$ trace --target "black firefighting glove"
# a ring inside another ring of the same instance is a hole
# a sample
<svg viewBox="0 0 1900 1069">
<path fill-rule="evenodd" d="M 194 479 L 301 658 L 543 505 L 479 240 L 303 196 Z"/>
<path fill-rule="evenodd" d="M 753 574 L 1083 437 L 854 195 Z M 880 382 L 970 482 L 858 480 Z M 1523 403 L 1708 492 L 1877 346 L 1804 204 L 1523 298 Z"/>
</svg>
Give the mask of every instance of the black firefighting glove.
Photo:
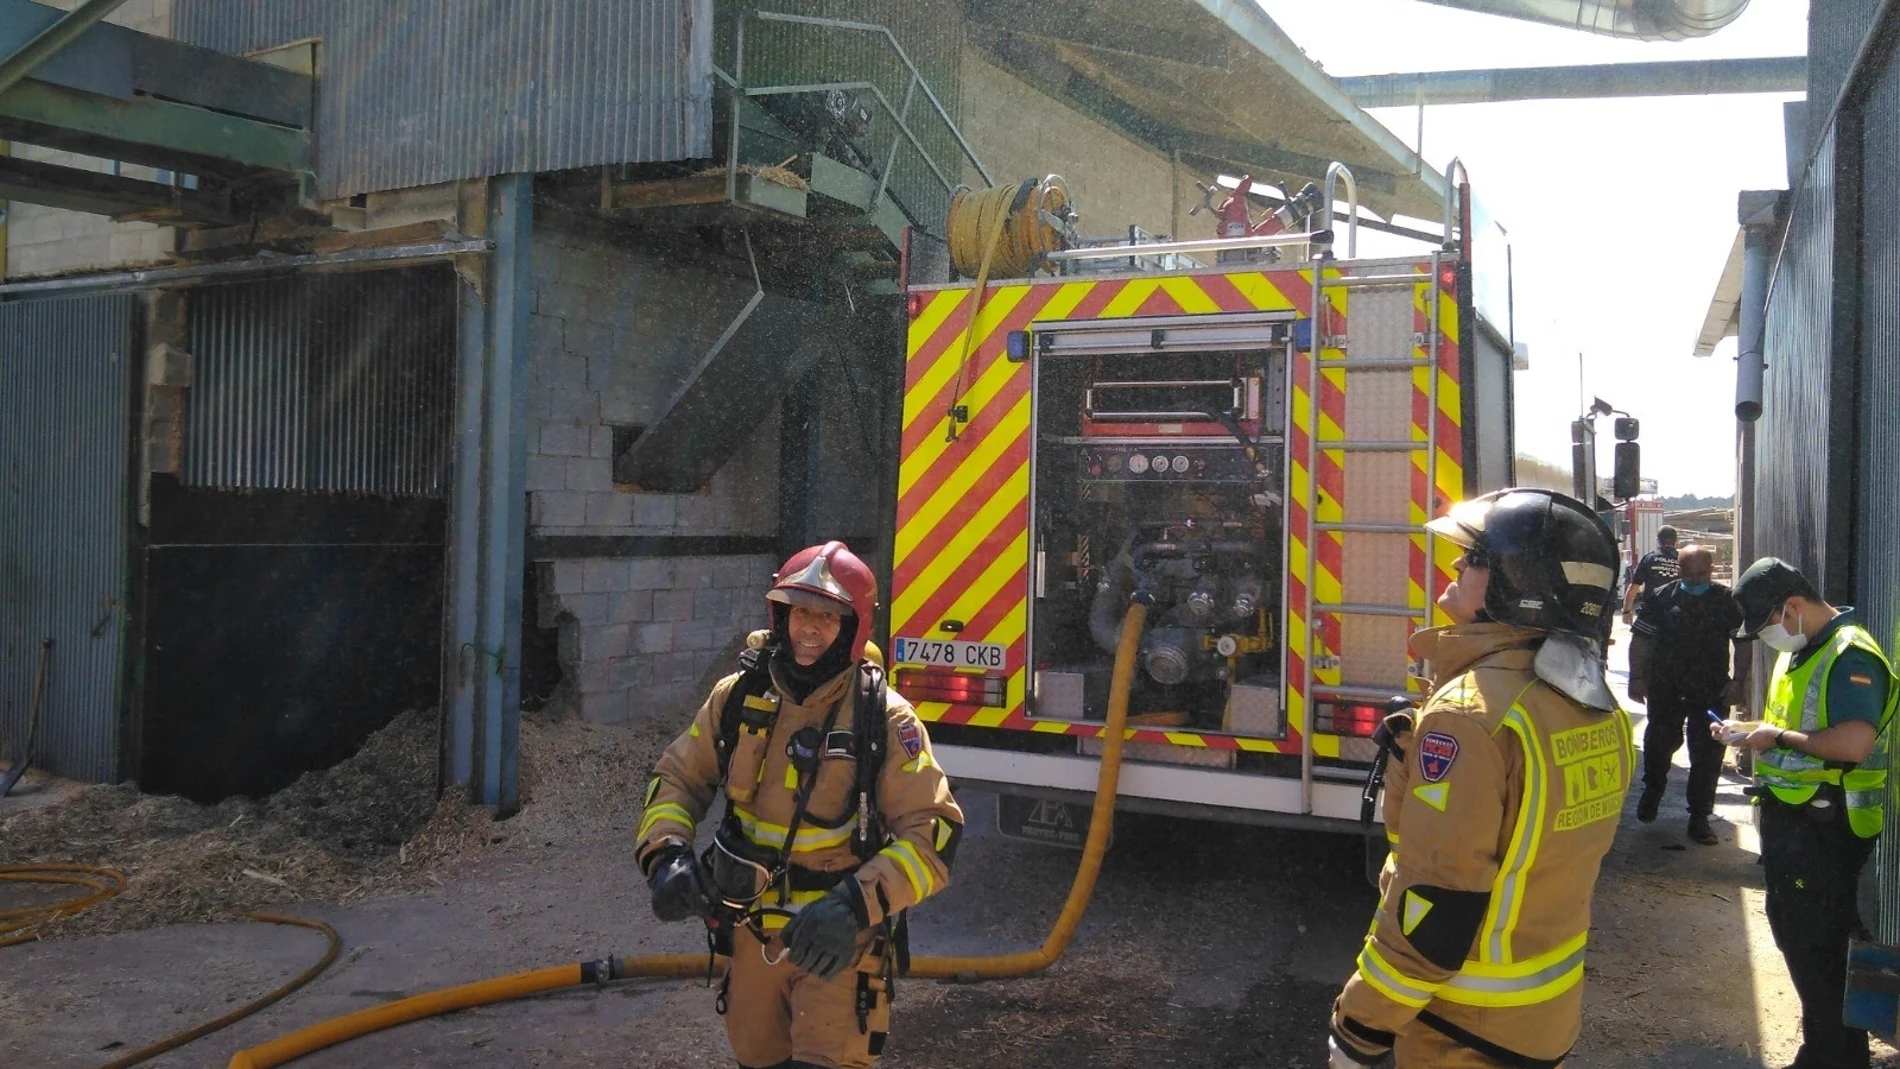
<svg viewBox="0 0 1900 1069">
<path fill-rule="evenodd" d="M 829 979 L 851 962 L 859 934 L 870 925 L 861 887 L 854 877 L 846 877 L 824 897 L 806 906 L 796 914 L 783 931 L 782 940 L 794 965 L 822 979 Z"/>
<path fill-rule="evenodd" d="M 704 889 L 697 865 L 688 847 L 676 846 L 661 850 L 653 860 L 648 880 L 651 891 L 651 906 L 655 917 L 664 922 L 678 921 L 707 916 L 709 908 L 709 898 Z"/>
</svg>

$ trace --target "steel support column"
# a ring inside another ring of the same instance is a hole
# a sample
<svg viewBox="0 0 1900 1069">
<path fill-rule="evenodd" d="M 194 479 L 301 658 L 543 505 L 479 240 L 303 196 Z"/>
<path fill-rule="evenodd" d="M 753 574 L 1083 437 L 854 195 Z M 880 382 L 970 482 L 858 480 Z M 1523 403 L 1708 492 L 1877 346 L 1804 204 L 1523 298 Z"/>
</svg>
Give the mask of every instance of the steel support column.
<svg viewBox="0 0 1900 1069">
<path fill-rule="evenodd" d="M 478 554 L 477 649 L 480 653 L 475 680 L 473 795 L 505 816 L 518 809 L 518 753 L 521 661 L 522 591 L 525 543 L 526 396 L 529 346 L 527 320 L 532 297 L 531 258 L 532 175 L 512 174 L 491 180 L 487 229 L 495 245 L 489 277 L 481 448 L 481 530 Z"/>
<path fill-rule="evenodd" d="M 470 800 L 506 816 L 518 809 L 518 752 L 526 508 L 526 407 L 528 356 L 527 317 L 531 302 L 531 175 L 516 174 L 490 180 L 485 203 L 465 204 L 465 211 L 483 222 L 490 255 L 467 255 L 457 260 L 458 340 L 455 463 L 448 552 L 448 586 L 443 649 L 442 781 L 445 790 L 466 788 Z"/>
<path fill-rule="evenodd" d="M 457 310 L 457 358 L 453 480 L 447 551 L 447 589 L 443 648 L 440 786 L 444 791 L 474 786 L 474 741 L 475 677 L 483 660 L 477 653 L 477 613 L 482 502 L 482 426 L 486 360 L 488 348 L 487 300 L 490 263 L 487 255 L 466 255 L 456 258 Z"/>
</svg>

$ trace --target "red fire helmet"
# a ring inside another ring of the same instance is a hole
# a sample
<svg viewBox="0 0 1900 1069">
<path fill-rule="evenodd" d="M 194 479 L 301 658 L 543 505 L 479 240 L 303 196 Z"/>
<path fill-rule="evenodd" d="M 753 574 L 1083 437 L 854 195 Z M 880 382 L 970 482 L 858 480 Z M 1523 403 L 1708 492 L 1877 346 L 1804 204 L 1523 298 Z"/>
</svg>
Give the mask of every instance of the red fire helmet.
<svg viewBox="0 0 1900 1069">
<path fill-rule="evenodd" d="M 877 601 L 877 583 L 873 571 L 840 540 L 800 550 L 784 563 L 774 577 L 774 586 L 765 594 L 768 601 L 791 606 L 795 605 L 822 611 L 855 615 L 857 624 L 850 651 L 852 663 L 862 660 L 872 631 Z"/>
</svg>

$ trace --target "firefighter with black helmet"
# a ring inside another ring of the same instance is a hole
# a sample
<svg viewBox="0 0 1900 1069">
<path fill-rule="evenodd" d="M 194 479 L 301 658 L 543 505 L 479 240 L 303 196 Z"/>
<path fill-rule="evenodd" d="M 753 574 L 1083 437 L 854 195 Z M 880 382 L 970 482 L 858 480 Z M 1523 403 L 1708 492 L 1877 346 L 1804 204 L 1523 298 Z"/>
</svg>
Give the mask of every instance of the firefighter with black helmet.
<svg viewBox="0 0 1900 1069">
<path fill-rule="evenodd" d="M 1541 489 L 1507 489 L 1459 503 L 1426 529 L 1464 548 L 1438 605 L 1455 623 L 1413 635 L 1414 650 L 1433 670 L 1435 689 L 1411 728 L 1397 739 L 1400 755 L 1386 775 L 1384 813 L 1392 850 L 1381 876 L 1381 904 L 1352 976 L 1335 1002 L 1328 1050 L 1335 1068 L 1379 1064 L 1390 1052 L 1401 1069 L 1555 1069 L 1579 1035 L 1591 889 L 1616 830 L 1634 758 L 1630 721 L 1609 691 L 1601 642 L 1607 615 L 1614 611 L 1618 558 L 1613 535 L 1580 501 Z"/>
<path fill-rule="evenodd" d="M 767 595 L 772 627 L 754 634 L 740 671 L 717 684 L 688 727 L 659 759 L 647 790 L 635 856 L 652 890 L 652 908 L 661 921 L 704 918 L 713 948 L 729 957 L 717 1004 L 741 1069 L 855 1069 L 875 1063 L 888 1033 L 891 982 L 906 963 L 904 912 L 944 888 L 964 820 L 913 707 L 886 686 L 869 642 L 876 605 L 876 577 L 843 542 L 803 549 L 784 563 Z M 710 847 L 695 858 L 694 833 L 723 787 L 727 805 Z"/>
</svg>

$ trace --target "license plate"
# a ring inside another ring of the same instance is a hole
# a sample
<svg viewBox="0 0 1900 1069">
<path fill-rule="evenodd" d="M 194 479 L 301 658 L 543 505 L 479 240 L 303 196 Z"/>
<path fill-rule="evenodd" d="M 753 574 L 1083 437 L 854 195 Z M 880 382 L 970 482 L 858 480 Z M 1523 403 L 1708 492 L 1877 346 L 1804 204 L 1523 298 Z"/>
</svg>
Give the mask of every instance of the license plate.
<svg viewBox="0 0 1900 1069">
<path fill-rule="evenodd" d="M 1001 670 L 1005 667 L 1006 649 L 1002 644 L 938 640 L 897 637 L 894 641 L 896 663 L 959 668 L 972 668 Z"/>
</svg>

